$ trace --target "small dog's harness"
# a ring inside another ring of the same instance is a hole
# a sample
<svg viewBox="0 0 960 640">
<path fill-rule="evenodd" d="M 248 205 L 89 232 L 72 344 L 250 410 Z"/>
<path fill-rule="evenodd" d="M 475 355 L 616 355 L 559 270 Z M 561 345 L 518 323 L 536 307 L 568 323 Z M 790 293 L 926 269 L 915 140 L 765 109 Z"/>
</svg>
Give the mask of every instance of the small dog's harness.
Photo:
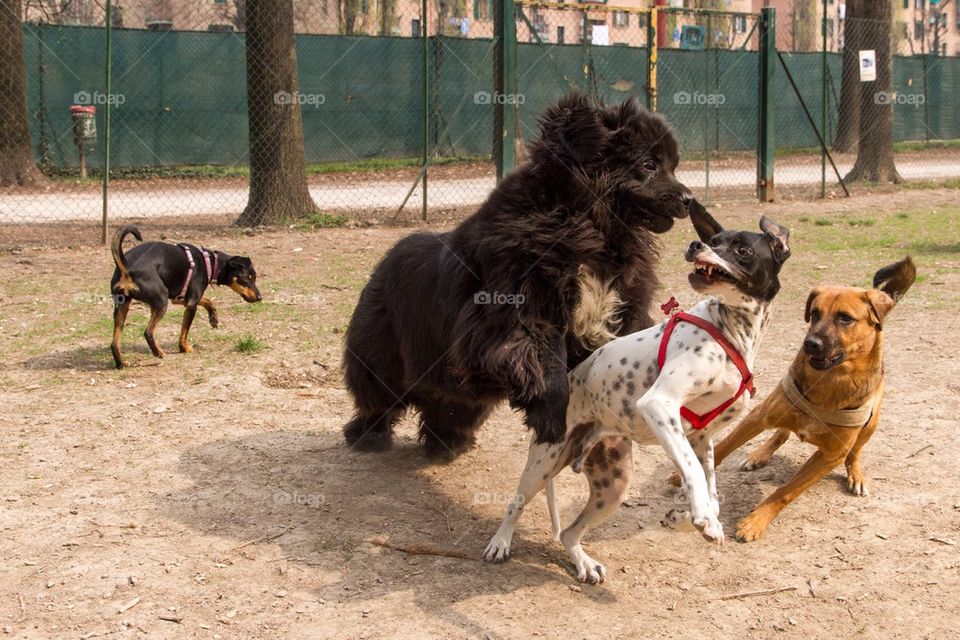
<svg viewBox="0 0 960 640">
<path fill-rule="evenodd" d="M 194 246 L 186 244 L 178 244 L 179 247 L 183 249 L 189 265 L 186 277 L 180 292 L 176 298 L 177 300 L 184 299 L 192 279 L 196 264 L 193 254 Z M 214 282 L 219 270 L 219 259 L 217 254 L 202 248 L 199 250 L 204 260 L 205 268 L 208 282 L 207 285 Z"/>
<path fill-rule="evenodd" d="M 666 360 L 666 354 L 670 338 L 674 329 L 679 322 L 687 322 L 693 324 L 707 332 L 723 349 L 740 372 L 742 379 L 739 387 L 734 396 L 705 414 L 697 414 L 686 407 L 681 407 L 680 412 L 681 417 L 689 421 L 695 430 L 700 430 L 706 427 L 741 397 L 745 391 L 750 391 L 751 398 L 755 393 L 753 382 L 753 376 L 742 356 L 719 329 L 708 321 L 696 316 L 679 311 L 679 304 L 673 296 L 661 307 L 665 314 L 670 314 L 670 318 L 665 325 L 662 338 L 660 343 L 657 361 L 658 367 L 662 370 Z"/>
</svg>

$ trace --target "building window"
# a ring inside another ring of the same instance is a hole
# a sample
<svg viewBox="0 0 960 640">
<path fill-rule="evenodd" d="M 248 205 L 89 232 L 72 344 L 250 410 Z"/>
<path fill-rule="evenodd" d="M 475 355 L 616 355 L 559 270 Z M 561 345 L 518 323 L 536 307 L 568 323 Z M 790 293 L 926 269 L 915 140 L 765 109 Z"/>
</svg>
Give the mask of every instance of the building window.
<svg viewBox="0 0 960 640">
<path fill-rule="evenodd" d="M 733 18 L 733 25 L 734 33 L 745 33 L 747 29 L 747 21 L 746 16 L 742 15 L 735 15 Z"/>
<path fill-rule="evenodd" d="M 557 26 L 557 38 L 556 40 L 557 44 L 564 44 L 565 38 L 565 26 Z"/>
<path fill-rule="evenodd" d="M 629 14 L 625 11 L 613 11 L 613 25 L 616 27 L 629 27 Z"/>
<path fill-rule="evenodd" d="M 416 37 L 421 37 L 421 24 L 419 19 L 411 19 L 411 37 L 418 38 Z"/>
<path fill-rule="evenodd" d="M 922 40 L 924 37 L 924 25 L 922 21 L 914 21 L 914 40 Z"/>
</svg>

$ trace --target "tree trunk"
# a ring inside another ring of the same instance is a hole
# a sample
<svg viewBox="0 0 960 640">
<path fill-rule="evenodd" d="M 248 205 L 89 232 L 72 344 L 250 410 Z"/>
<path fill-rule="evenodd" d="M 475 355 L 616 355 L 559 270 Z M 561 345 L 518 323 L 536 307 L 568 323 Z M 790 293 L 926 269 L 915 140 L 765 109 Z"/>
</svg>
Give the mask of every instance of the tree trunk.
<svg viewBox="0 0 960 640">
<path fill-rule="evenodd" d="M 892 3 L 884 1 L 869 1 L 863 3 L 861 16 L 847 16 L 851 19 L 862 18 L 861 35 L 862 48 L 876 50 L 876 81 L 860 82 L 860 111 L 858 156 L 854 166 L 845 179 L 848 183 L 860 180 L 874 182 L 903 182 L 894 164 L 893 143 L 892 56 L 891 51 Z"/>
<path fill-rule="evenodd" d="M 0 187 L 19 186 L 31 187 L 45 184 L 47 180 L 35 165 L 31 143 L 26 96 L 26 84 L 21 0 L 0 0 Z"/>
<path fill-rule="evenodd" d="M 379 34 L 387 36 L 392 35 L 397 13 L 396 0 L 380 0 L 380 25 Z"/>
<path fill-rule="evenodd" d="M 294 29 L 292 0 L 249 0 L 246 4 L 246 61 L 250 170 L 250 186 L 248 202 L 237 223 L 241 225 L 274 224 L 315 212 L 317 208 L 308 192 L 294 38 Z"/>
<path fill-rule="evenodd" d="M 859 129 L 859 105 L 860 89 L 858 53 L 861 41 L 862 24 L 859 19 L 850 19 L 851 14 L 860 15 L 860 7 L 862 0 L 846 0 L 847 12 L 844 27 L 844 46 L 842 56 L 842 73 L 837 130 L 833 146 L 834 151 L 844 153 L 853 151 L 857 145 Z"/>
</svg>

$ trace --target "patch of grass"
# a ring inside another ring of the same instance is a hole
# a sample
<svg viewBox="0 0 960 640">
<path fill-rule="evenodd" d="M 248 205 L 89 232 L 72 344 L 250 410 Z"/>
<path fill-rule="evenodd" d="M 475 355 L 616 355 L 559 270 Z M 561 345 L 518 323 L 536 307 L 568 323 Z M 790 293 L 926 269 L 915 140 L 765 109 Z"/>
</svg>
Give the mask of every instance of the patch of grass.
<svg viewBox="0 0 960 640">
<path fill-rule="evenodd" d="M 905 220 L 909 218 L 909 215 L 905 212 L 897 212 L 895 216 L 896 218 L 901 220 Z"/>
<path fill-rule="evenodd" d="M 933 180 L 911 181 L 907 181 L 900 185 L 903 189 L 910 190 L 932 190 L 945 188 L 956 189 L 960 189 L 960 178 L 943 178 L 945 179 Z"/>
<path fill-rule="evenodd" d="M 814 221 L 814 225 L 822 227 L 828 226 L 832 226 L 834 224 L 831 220 L 823 218 L 819 218 Z"/>
<path fill-rule="evenodd" d="M 934 149 L 960 149 L 960 140 L 949 140 L 912 141 L 906 141 L 894 143 L 894 150 L 898 152 L 923 151 Z"/>
<path fill-rule="evenodd" d="M 854 227 L 865 226 L 865 227 L 874 226 L 876 223 L 876 221 L 872 219 L 851 219 L 847 220 L 847 224 Z"/>
<path fill-rule="evenodd" d="M 186 165 L 143 167 L 120 167 L 111 169 L 111 179 L 199 179 L 222 178 L 245 178 L 249 176 L 249 167 L 245 165 L 228 166 L 206 164 L 202 165 Z M 419 168 L 422 162 L 421 158 L 373 158 L 361 160 L 307 164 L 306 171 L 308 175 L 320 175 L 342 173 L 356 173 L 414 168 Z M 94 184 L 99 183 L 101 178 L 98 169 L 91 169 L 87 179 L 80 179 L 78 169 L 58 169 L 48 169 L 45 173 L 53 179 Z M 455 156 L 435 158 L 430 166 L 438 166 L 491 161 L 489 156 L 480 155 L 461 157 Z"/>
<path fill-rule="evenodd" d="M 235 343 L 234 347 L 237 352 L 244 353 L 254 353 L 262 350 L 265 346 L 264 342 L 253 336 L 248 334 L 238 339 Z"/>
<path fill-rule="evenodd" d="M 802 216 L 798 218 L 798 221 L 802 223 L 805 223 L 810 221 L 810 218 L 807 216 Z"/>
<path fill-rule="evenodd" d="M 303 222 L 296 225 L 297 228 L 304 229 L 338 228 L 346 225 L 349 221 L 349 217 L 341 214 L 332 214 L 324 212 L 316 212 L 308 215 Z"/>
</svg>

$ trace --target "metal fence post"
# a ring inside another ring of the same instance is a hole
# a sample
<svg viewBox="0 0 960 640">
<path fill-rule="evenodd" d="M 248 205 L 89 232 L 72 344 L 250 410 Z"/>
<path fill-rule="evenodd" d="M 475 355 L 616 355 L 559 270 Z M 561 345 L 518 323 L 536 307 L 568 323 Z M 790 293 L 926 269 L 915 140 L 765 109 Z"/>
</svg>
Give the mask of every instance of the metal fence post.
<svg viewBox="0 0 960 640">
<path fill-rule="evenodd" d="M 422 0 L 421 9 L 422 49 L 423 62 L 422 74 L 423 126 L 423 140 L 422 165 L 423 169 L 422 182 L 422 220 L 427 221 L 428 209 L 428 174 L 430 137 L 429 124 L 429 48 L 428 25 L 427 0 Z"/>
<path fill-rule="evenodd" d="M 757 158 L 757 197 L 762 202 L 770 202 L 774 200 L 774 94 L 773 89 L 776 59 L 775 26 L 776 11 L 771 7 L 765 7 L 761 9 L 760 24 L 759 55 L 759 94 L 758 98 L 759 110 Z"/>
<path fill-rule="evenodd" d="M 102 243 L 107 244 L 109 174 L 110 170 L 110 133 L 111 95 L 112 27 L 112 5 L 111 0 L 106 0 L 105 7 L 105 60 L 104 65 L 106 98 L 104 108 L 104 132 L 102 178 L 102 205 L 101 238 Z"/>
<path fill-rule="evenodd" d="M 657 60 L 658 56 L 657 33 L 657 23 L 659 12 L 656 6 L 650 8 L 648 16 L 647 36 L 648 48 L 648 71 L 647 94 L 647 108 L 651 111 L 657 111 Z"/>
<path fill-rule="evenodd" d="M 496 45 L 494 59 L 494 90 L 491 100 L 494 110 L 494 157 L 498 181 L 516 165 L 516 140 L 517 120 L 516 103 L 517 81 L 516 71 L 517 65 L 517 44 L 514 0 L 503 0 L 495 3 L 496 14 L 495 31 Z"/>
<path fill-rule="evenodd" d="M 821 63 L 821 132 L 825 142 L 828 138 L 827 127 L 828 94 L 827 91 L 827 26 L 828 4 L 827 0 L 822 0 L 822 9 L 823 13 L 821 27 L 822 42 Z M 825 146 L 821 146 L 821 180 L 820 197 L 825 199 L 826 193 L 826 151 Z"/>
</svg>

